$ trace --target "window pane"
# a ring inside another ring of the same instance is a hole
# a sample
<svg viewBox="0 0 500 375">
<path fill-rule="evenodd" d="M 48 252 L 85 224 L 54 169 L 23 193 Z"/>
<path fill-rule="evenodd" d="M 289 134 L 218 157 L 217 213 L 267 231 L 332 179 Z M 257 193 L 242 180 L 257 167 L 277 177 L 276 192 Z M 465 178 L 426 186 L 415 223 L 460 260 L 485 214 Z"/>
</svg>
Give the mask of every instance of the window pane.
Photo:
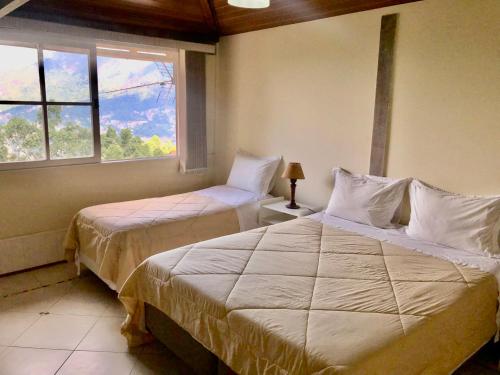
<svg viewBox="0 0 500 375">
<path fill-rule="evenodd" d="M 20 105 L 0 105 L 0 162 L 15 162 L 26 161 L 45 160 L 45 148 L 44 133 L 42 125 L 42 106 Z"/>
<path fill-rule="evenodd" d="M 37 49 L 34 48 L 0 45 L 0 100 L 31 101 L 41 101 L 40 91 L 38 65 Z"/>
<path fill-rule="evenodd" d="M 98 69 L 102 158 L 106 160 L 115 160 L 166 156 L 176 154 L 176 106 L 174 72 L 174 63 L 99 56 L 97 61 Z"/>
<path fill-rule="evenodd" d="M 89 80 L 88 53 L 65 52 L 48 50 L 43 50 L 45 74 L 47 101 L 72 102 L 90 102 Z"/>
<path fill-rule="evenodd" d="M 64 159 L 73 158 L 90 157 L 94 155 L 93 144 L 93 136 L 91 116 L 91 106 L 66 106 L 50 105 L 48 108 L 48 119 L 49 133 L 50 153 L 51 159 Z"/>
</svg>

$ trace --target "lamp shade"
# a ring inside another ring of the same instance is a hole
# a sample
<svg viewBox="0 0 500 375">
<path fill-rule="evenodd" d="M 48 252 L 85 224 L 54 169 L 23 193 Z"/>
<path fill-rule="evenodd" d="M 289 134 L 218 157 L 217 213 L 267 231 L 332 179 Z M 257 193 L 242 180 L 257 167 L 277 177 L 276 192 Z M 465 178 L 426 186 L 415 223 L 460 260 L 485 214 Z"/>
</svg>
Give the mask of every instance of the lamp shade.
<svg viewBox="0 0 500 375">
<path fill-rule="evenodd" d="M 283 178 L 292 179 L 305 179 L 305 177 L 300 163 L 296 162 L 292 162 L 287 165 L 287 166 L 286 170 L 284 172 L 281 177 Z"/>
<path fill-rule="evenodd" d="M 238 7 L 256 9 L 269 7 L 270 3 L 270 0 L 228 0 L 228 4 L 234 6 Z"/>
</svg>

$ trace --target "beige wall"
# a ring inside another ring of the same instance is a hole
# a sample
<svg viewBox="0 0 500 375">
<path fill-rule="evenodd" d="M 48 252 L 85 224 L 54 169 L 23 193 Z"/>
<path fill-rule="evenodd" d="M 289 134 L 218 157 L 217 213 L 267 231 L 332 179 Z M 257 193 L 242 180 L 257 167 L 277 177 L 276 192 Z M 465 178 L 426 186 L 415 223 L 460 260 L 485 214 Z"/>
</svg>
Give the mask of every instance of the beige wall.
<svg viewBox="0 0 500 375">
<path fill-rule="evenodd" d="M 214 179 L 213 154 L 214 150 L 215 74 L 215 57 L 210 55 L 207 59 L 207 117 L 208 127 L 207 132 L 210 169 L 204 174 L 182 174 L 178 172 L 178 159 L 173 159 L 117 162 L 5 171 L 0 171 L 0 274 L 55 261 L 62 259 L 62 239 L 72 217 L 81 208 L 95 204 L 173 194 L 210 186 Z"/>
<path fill-rule="evenodd" d="M 176 160 L 124 162 L 0 172 L 0 273 L 60 259 L 60 242 L 71 217 L 81 208 L 92 204 L 170 194 L 194 189 L 226 180 L 235 149 L 240 147 L 259 154 L 280 154 L 287 161 L 301 161 L 308 179 L 298 185 L 298 199 L 316 205 L 325 205 L 331 190 L 330 169 L 339 165 L 351 170 L 364 173 L 368 171 L 375 90 L 380 16 L 395 11 L 401 13 L 396 58 L 393 117 L 388 159 L 388 175 L 393 176 L 416 176 L 446 189 L 465 193 L 500 194 L 500 23 L 500 2 L 496 0 L 425 0 L 421 2 L 222 38 L 218 49 L 217 68 L 213 57 L 208 60 L 208 105 L 209 171 L 203 175 L 180 175 Z M 276 194 L 287 192 L 285 181 L 280 181 Z"/>
<path fill-rule="evenodd" d="M 393 118 L 388 157 L 388 176 L 415 176 L 446 189 L 458 192 L 482 194 L 500 194 L 500 36 L 500 2 L 496 0 L 425 0 L 415 3 L 221 38 L 218 52 L 217 95 L 217 182 L 224 181 L 230 168 L 232 155 L 238 146 L 261 155 L 284 155 L 285 161 L 300 161 L 303 165 L 307 180 L 298 185 L 298 199 L 314 205 L 325 205 L 331 192 L 330 171 L 336 165 L 361 173 L 368 173 L 375 91 L 380 21 L 381 14 L 400 12 L 395 69 Z M 276 193 L 287 192 L 285 182 L 281 181 Z"/>
<path fill-rule="evenodd" d="M 500 0 L 460 0 L 440 1 L 425 1 L 407 12 L 402 10 L 395 76 L 393 123 L 389 150 L 388 175 L 411 175 L 453 191 L 480 194 L 500 194 Z"/>
</svg>

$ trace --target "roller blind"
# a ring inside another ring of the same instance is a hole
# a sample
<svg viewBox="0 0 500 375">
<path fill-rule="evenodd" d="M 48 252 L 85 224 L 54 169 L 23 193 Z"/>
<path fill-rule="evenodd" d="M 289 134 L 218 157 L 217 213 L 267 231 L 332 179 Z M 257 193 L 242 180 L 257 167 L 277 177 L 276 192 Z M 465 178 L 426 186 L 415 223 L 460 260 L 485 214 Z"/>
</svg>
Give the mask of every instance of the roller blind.
<svg viewBox="0 0 500 375">
<path fill-rule="evenodd" d="M 184 129 L 180 129 L 180 141 L 181 145 L 180 154 L 180 163 L 181 171 L 185 173 L 191 173 L 205 170 L 208 166 L 207 146 L 206 115 L 206 86 L 205 53 L 190 51 L 185 51 L 181 56 L 181 66 L 184 65 L 185 86 L 185 119 Z"/>
</svg>

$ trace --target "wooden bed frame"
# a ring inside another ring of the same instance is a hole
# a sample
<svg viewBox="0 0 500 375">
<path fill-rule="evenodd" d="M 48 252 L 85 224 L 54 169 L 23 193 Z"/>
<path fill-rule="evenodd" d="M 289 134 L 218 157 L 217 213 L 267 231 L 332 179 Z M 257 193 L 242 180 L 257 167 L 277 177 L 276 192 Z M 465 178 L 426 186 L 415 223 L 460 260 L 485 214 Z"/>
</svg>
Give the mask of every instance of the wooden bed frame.
<svg viewBox="0 0 500 375">
<path fill-rule="evenodd" d="M 171 351 L 191 368 L 196 374 L 205 375 L 235 375 L 236 373 L 232 370 L 216 356 L 199 343 L 188 333 L 162 312 L 158 309 L 151 305 L 145 303 L 145 316 L 146 326 L 149 331 Z"/>
</svg>

